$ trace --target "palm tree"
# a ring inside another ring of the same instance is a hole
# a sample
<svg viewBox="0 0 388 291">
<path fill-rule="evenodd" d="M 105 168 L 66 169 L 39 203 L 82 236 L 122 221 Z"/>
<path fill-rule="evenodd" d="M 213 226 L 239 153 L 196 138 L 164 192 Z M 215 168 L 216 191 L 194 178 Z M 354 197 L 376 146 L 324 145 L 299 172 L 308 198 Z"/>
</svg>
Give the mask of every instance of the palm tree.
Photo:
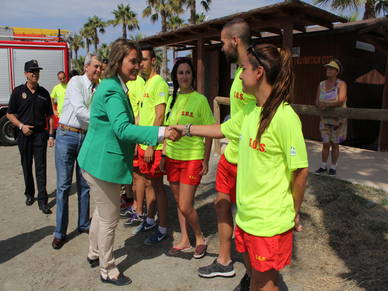
<svg viewBox="0 0 388 291">
<path fill-rule="evenodd" d="M 156 22 L 161 17 L 162 32 L 167 32 L 167 22 L 169 17 L 183 13 L 182 4 L 182 0 L 146 0 L 147 6 L 143 11 L 143 17 L 150 17 L 152 22 Z M 163 47 L 162 77 L 167 78 L 167 47 Z"/>
<path fill-rule="evenodd" d="M 136 33 L 138 34 L 133 34 L 129 36 L 129 40 L 136 41 L 143 39 L 145 36 L 141 33 Z"/>
<path fill-rule="evenodd" d="M 191 9 L 190 10 L 190 24 L 196 24 L 198 23 L 197 20 L 198 19 L 196 9 L 196 0 L 182 0 L 183 4 L 186 4 L 187 8 Z M 201 0 L 200 3 L 200 4 L 202 7 L 206 12 L 209 11 L 212 0 Z"/>
<path fill-rule="evenodd" d="M 196 17 L 196 22 L 194 23 L 199 24 L 205 22 L 205 21 L 207 17 L 204 13 L 199 13 L 201 14 L 197 14 Z"/>
<path fill-rule="evenodd" d="M 81 56 L 77 59 L 73 59 L 72 62 L 72 68 L 76 70 L 81 74 L 83 74 L 84 70 L 84 65 L 85 57 L 83 56 Z"/>
<path fill-rule="evenodd" d="M 376 18 L 376 13 L 378 14 L 382 12 L 388 12 L 388 0 L 315 0 L 315 4 L 320 4 L 324 5 L 330 3 L 331 8 L 339 10 L 343 10 L 348 8 L 355 9 L 359 8 L 359 6 L 364 5 L 365 10 L 363 18 L 364 19 Z"/>
<path fill-rule="evenodd" d="M 92 42 L 94 45 L 94 52 L 97 52 L 97 48 L 99 43 L 99 40 L 98 33 L 105 33 L 105 28 L 107 24 L 106 22 L 105 22 L 99 17 L 95 15 L 96 16 L 90 17 L 89 17 L 87 22 L 85 25 L 89 27 L 91 31 L 91 38 Z"/>
<path fill-rule="evenodd" d="M 110 51 L 110 46 L 104 43 L 103 43 L 97 51 L 97 54 L 101 60 L 106 59 L 108 59 Z"/>
<path fill-rule="evenodd" d="M 120 24 L 122 25 L 122 37 L 127 40 L 127 29 L 130 31 L 134 29 L 139 29 L 138 21 L 136 13 L 132 11 L 129 5 L 119 4 L 116 10 L 111 11 L 113 12 L 115 18 L 113 20 L 109 21 L 109 24 L 116 26 Z"/>
<path fill-rule="evenodd" d="M 169 17 L 167 23 L 167 29 L 168 31 L 175 30 L 183 26 L 184 24 L 184 20 L 177 15 L 176 15 Z"/>
<path fill-rule="evenodd" d="M 78 51 L 80 48 L 84 48 L 85 45 L 83 39 L 81 35 L 75 34 L 70 38 L 70 46 L 71 50 L 73 50 L 75 55 L 75 59 L 78 59 Z"/>
<path fill-rule="evenodd" d="M 80 35 L 82 36 L 85 41 L 86 48 L 86 52 L 89 53 L 90 49 L 90 46 L 92 42 L 92 31 L 90 27 L 89 27 L 86 22 L 83 27 L 80 31 Z"/>
</svg>

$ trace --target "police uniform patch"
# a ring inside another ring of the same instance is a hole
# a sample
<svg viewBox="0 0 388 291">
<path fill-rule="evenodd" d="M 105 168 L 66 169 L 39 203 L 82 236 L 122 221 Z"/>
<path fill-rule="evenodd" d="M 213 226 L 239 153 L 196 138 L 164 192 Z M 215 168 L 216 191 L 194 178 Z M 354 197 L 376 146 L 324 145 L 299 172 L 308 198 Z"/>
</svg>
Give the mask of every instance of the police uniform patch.
<svg viewBox="0 0 388 291">
<path fill-rule="evenodd" d="M 27 93 L 23 92 L 22 94 L 22 98 L 25 99 L 27 98 Z"/>
</svg>

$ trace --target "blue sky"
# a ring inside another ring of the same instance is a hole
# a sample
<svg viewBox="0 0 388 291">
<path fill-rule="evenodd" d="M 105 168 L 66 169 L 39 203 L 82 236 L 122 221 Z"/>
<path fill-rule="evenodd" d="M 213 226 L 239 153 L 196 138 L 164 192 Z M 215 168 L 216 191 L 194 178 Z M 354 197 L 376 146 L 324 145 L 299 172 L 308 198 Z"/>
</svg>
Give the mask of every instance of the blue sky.
<svg viewBox="0 0 388 291">
<path fill-rule="evenodd" d="M 54 29 L 58 28 L 70 30 L 77 33 L 90 16 L 97 15 L 104 20 L 112 19 L 112 12 L 120 3 L 129 4 L 133 10 L 137 13 L 140 23 L 140 32 L 145 35 L 152 35 L 159 32 L 160 28 L 160 23 L 153 24 L 149 19 L 142 19 L 142 11 L 145 7 L 145 0 L 75 0 L 23 0 L 22 2 L 17 0 L 2 0 L 0 12 L 0 25 L 37 28 L 49 28 Z M 257 0 L 213 0 L 208 16 L 209 19 L 225 16 L 234 13 L 280 2 L 283 1 Z M 106 33 L 101 36 L 101 42 L 109 43 L 121 35 L 121 27 L 108 27 Z M 188 13 L 184 16 L 188 19 Z M 199 6 L 197 10 L 201 11 Z M 310 3 L 313 1 L 305 1 Z"/>
</svg>

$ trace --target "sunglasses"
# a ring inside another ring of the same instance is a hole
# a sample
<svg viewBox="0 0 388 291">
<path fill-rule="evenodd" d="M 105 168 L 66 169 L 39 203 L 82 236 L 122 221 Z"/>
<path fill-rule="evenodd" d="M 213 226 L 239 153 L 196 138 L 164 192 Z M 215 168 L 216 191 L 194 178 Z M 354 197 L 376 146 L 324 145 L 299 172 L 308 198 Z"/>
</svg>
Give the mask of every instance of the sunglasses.
<svg viewBox="0 0 388 291">
<path fill-rule="evenodd" d="M 256 51 L 253 45 L 250 45 L 247 50 L 248 54 L 252 54 L 258 62 L 260 66 L 261 66 L 265 68 L 258 53 Z"/>
</svg>

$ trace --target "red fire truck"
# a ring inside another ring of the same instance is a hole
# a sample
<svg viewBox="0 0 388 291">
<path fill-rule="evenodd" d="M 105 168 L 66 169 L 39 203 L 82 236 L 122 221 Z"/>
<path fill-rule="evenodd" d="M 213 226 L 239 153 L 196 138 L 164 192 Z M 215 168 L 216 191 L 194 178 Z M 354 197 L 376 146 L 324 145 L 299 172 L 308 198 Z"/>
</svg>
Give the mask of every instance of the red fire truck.
<svg viewBox="0 0 388 291">
<path fill-rule="evenodd" d="M 10 94 L 15 87 L 26 82 L 24 71 L 24 62 L 34 59 L 38 61 L 39 66 L 43 68 L 40 75 L 39 84 L 51 92 L 52 88 L 58 83 L 57 74 L 60 71 L 64 71 L 68 76 L 69 64 L 69 44 L 64 40 L 69 32 L 65 31 L 45 29 L 18 28 L 0 27 L 0 142 L 4 145 L 13 145 L 17 143 L 14 137 L 14 127 L 9 121 L 6 116 Z"/>
</svg>

